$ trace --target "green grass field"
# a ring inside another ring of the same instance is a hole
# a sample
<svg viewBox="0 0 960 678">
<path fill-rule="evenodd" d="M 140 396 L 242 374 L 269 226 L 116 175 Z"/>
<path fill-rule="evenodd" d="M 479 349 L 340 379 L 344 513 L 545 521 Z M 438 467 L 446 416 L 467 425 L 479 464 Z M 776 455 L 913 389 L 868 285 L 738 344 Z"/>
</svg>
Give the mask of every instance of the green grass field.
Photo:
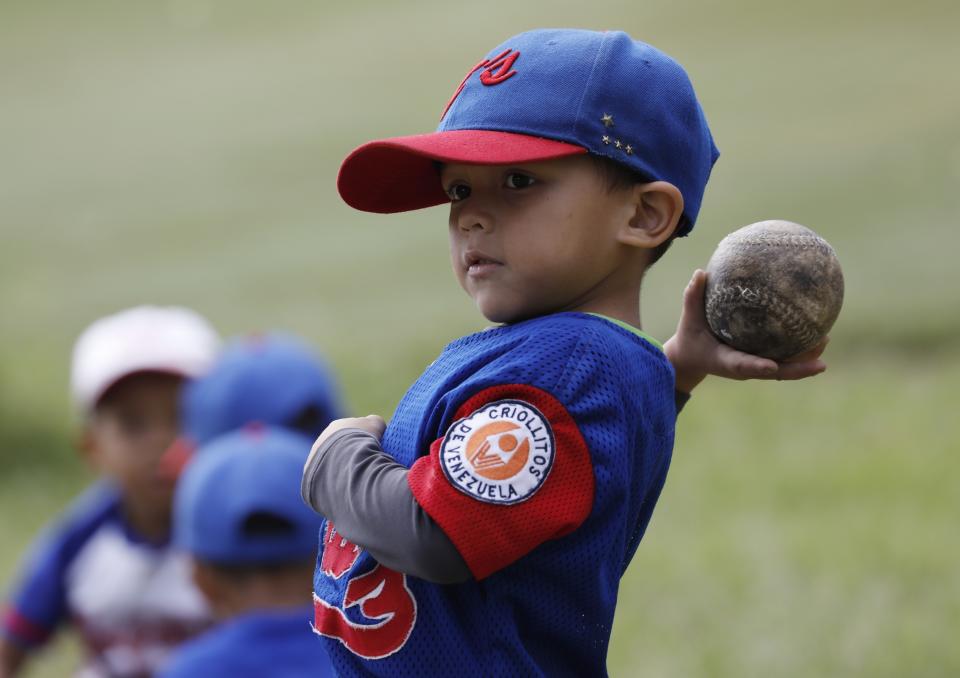
<svg viewBox="0 0 960 678">
<path fill-rule="evenodd" d="M 340 203 L 333 184 L 339 161 L 354 146 L 373 137 L 429 131 L 459 79 L 488 49 L 515 32 L 544 24 L 623 29 L 674 54 L 690 71 L 722 152 L 693 237 L 677 244 L 646 280 L 643 305 L 646 330 L 663 339 L 673 330 L 685 281 L 727 231 L 757 220 L 782 217 L 810 225 L 835 245 L 848 276 L 845 307 L 833 334 L 826 375 L 798 384 L 706 383 L 681 416 L 673 469 L 651 527 L 623 583 L 610 658 L 613 676 L 950 676 L 960 672 L 960 554 L 955 531 L 960 505 L 956 383 L 960 382 L 960 274 L 954 261 L 960 241 L 960 89 L 959 4 L 944 2 L 666 2 L 439 3 L 195 2 L 86 2 L 6 0 L 0 8 L 0 586 L 11 580 L 24 546 L 90 477 L 70 449 L 73 424 L 66 394 L 69 349 L 78 332 L 97 316 L 139 303 L 183 303 L 204 312 L 225 334 L 280 327 L 303 335 L 330 356 L 356 412 L 390 413 L 406 387 L 447 341 L 484 325 L 447 270 L 444 209 L 384 217 L 353 212 Z M 33 665 L 30 676 L 63 676 L 77 654 L 68 641 Z"/>
</svg>

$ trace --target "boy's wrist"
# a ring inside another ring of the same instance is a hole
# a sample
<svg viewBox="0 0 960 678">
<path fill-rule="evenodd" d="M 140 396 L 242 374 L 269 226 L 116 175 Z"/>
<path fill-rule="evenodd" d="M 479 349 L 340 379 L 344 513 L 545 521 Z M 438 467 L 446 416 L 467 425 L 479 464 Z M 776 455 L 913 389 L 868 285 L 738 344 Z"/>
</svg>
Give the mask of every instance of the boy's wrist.
<svg viewBox="0 0 960 678">
<path fill-rule="evenodd" d="M 705 374 L 695 376 L 683 375 L 678 372 L 676 377 L 675 386 L 675 390 L 681 393 L 691 394 L 695 387 L 705 379 L 707 375 Z"/>
<path fill-rule="evenodd" d="M 675 375 L 675 389 L 680 392 L 690 394 L 697 385 L 705 379 L 708 374 L 706 371 L 694 369 L 683 360 L 677 346 L 677 337 L 674 335 L 664 343 L 664 352 L 674 369 Z"/>
</svg>

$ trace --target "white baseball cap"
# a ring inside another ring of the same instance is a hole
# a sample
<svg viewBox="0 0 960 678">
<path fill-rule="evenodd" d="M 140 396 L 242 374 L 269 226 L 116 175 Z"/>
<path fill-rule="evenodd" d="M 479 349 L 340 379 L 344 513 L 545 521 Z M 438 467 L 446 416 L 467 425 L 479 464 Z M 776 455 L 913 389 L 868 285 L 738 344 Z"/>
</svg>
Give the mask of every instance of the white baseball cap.
<svg viewBox="0 0 960 678">
<path fill-rule="evenodd" d="M 190 378 L 200 376 L 211 366 L 220 346 L 220 338 L 211 325 L 195 311 L 180 307 L 138 306 L 97 320 L 82 333 L 74 346 L 71 375 L 71 394 L 77 407 L 83 411 L 90 411 L 109 388 L 121 379 L 137 372 L 154 371 L 175 374 Z"/>
</svg>

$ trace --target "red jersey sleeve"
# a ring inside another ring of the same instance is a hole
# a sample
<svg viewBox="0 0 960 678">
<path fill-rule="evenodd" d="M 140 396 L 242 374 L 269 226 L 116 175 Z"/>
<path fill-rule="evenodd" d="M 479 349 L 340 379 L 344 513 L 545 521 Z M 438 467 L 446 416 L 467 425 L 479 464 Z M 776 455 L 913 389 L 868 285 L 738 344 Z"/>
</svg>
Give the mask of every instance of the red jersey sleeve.
<svg viewBox="0 0 960 678">
<path fill-rule="evenodd" d="M 578 527 L 591 512 L 594 493 L 594 477 L 588 447 L 573 418 L 556 398 L 544 390 L 527 385 L 510 384 L 487 388 L 470 398 L 459 408 L 446 434 L 431 445 L 430 454 L 417 460 L 407 476 L 414 497 L 451 540 L 477 580 L 482 579 L 512 563 L 545 541 L 566 535 Z"/>
</svg>

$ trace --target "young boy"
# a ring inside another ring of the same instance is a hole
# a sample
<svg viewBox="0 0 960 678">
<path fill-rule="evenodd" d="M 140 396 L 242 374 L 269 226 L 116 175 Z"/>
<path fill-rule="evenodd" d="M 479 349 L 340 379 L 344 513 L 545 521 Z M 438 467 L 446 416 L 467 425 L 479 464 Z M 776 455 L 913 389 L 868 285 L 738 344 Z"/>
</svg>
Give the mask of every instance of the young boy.
<svg viewBox="0 0 960 678">
<path fill-rule="evenodd" d="M 450 202 L 449 231 L 452 264 L 459 281 L 486 318 L 501 325 L 452 342 L 403 397 L 388 428 L 377 416 L 337 421 L 319 438 L 305 468 L 302 489 L 306 501 L 328 519 L 315 575 L 315 631 L 324 637 L 336 669 L 346 675 L 603 675 L 619 580 L 638 546 L 663 485 L 671 457 L 676 413 L 674 386 L 690 389 L 710 371 L 728 376 L 798 378 L 823 369 L 815 357 L 787 368 L 719 346 L 706 331 L 699 304 L 704 278 L 699 271 L 691 281 L 678 334 L 667 345 L 678 375 L 659 344 L 640 330 L 640 281 L 674 238 L 692 230 L 717 151 L 687 75 L 677 63 L 661 52 L 618 31 L 538 30 L 512 37 L 470 70 L 444 109 L 438 133 L 368 143 L 345 159 L 337 182 L 342 198 L 356 209 L 390 213 Z"/>
<path fill-rule="evenodd" d="M 282 429 L 253 426 L 218 438 L 200 449 L 196 459 L 187 467 L 177 489 L 175 503 L 175 542 L 192 556 L 194 578 L 221 624 L 183 647 L 160 675 L 166 678 L 320 677 L 332 675 L 326 653 L 305 625 L 311 614 L 309 583 L 313 569 L 320 518 L 301 502 L 297 488 L 312 439 Z"/>
<path fill-rule="evenodd" d="M 280 333 L 247 335 L 234 339 L 224 348 L 212 368 L 203 376 L 188 383 L 183 390 L 181 401 L 182 434 L 161 461 L 164 472 L 175 476 L 189 460 L 196 448 L 221 435 L 253 422 L 280 427 L 299 432 L 313 439 L 332 421 L 343 415 L 344 410 L 338 386 L 327 364 L 302 341 L 293 336 Z"/>
<path fill-rule="evenodd" d="M 103 480 L 88 491 L 35 546 L 3 617 L 0 645 L 0 675 L 12 676 L 30 652 L 44 643 L 58 627 L 69 620 L 77 629 L 88 653 L 84 676 L 147 676 L 162 663 L 171 648 L 209 624 L 207 607 L 191 582 L 185 559 L 169 548 L 173 485 L 158 474 L 158 461 L 178 432 L 178 395 L 183 380 L 203 373 L 212 362 L 220 341 L 208 323 L 194 312 L 177 307 L 138 307 L 98 320 L 79 337 L 73 353 L 71 384 L 73 398 L 83 418 L 82 451 Z"/>
</svg>

